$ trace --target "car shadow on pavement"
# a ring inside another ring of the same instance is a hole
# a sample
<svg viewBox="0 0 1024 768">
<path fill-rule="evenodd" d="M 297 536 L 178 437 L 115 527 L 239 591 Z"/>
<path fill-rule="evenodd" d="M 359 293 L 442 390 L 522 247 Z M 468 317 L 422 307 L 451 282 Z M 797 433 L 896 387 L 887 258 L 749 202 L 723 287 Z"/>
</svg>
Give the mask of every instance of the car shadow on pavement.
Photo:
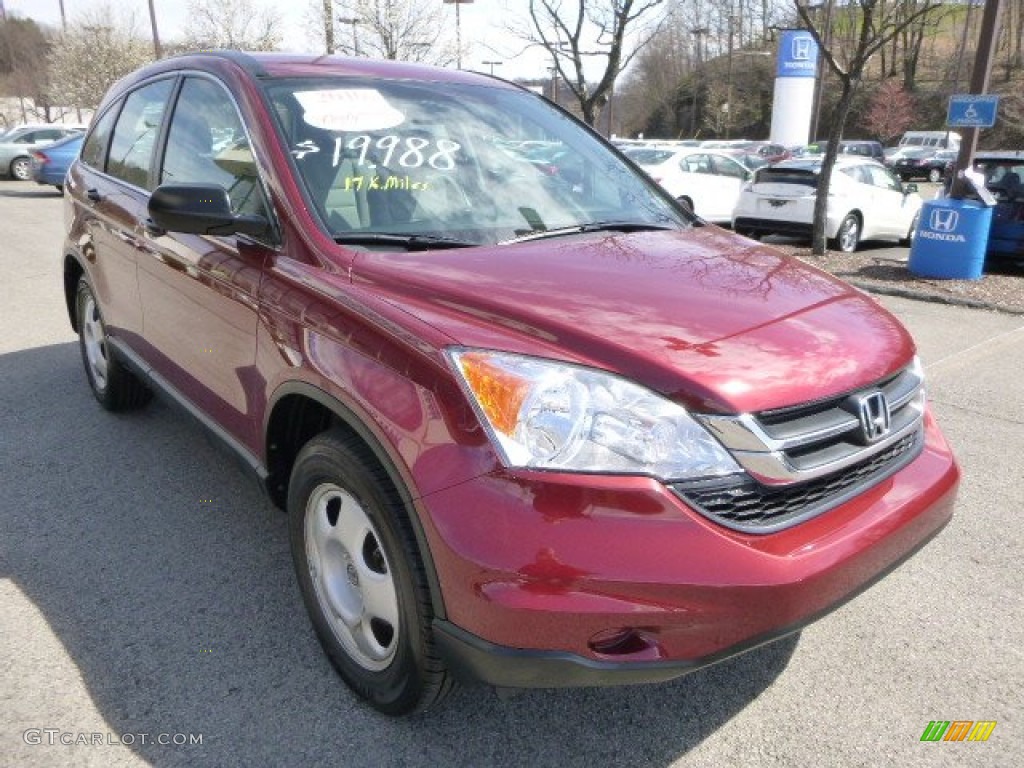
<svg viewBox="0 0 1024 768">
<path fill-rule="evenodd" d="M 4 188 L 0 189 L 0 197 L 23 198 L 59 197 L 63 194 L 53 186 L 47 185 L 38 185 L 31 182 L 23 182 L 24 190 L 20 186 L 16 189 Z"/>
<path fill-rule="evenodd" d="M 542 766 L 667 765 L 691 750 L 747 706 L 782 673 L 797 645 L 796 635 L 670 683 L 646 686 L 526 692 L 504 700 L 485 687 L 460 689 L 437 711 L 405 719 L 391 720 L 358 703 L 333 672 L 313 636 L 292 574 L 285 519 L 226 456 L 203 439 L 201 430 L 158 401 L 135 414 L 115 415 L 102 411 L 88 390 L 74 342 L 0 355 L 0 499 L 0 581 L 8 578 L 39 612 L 77 670 L 93 705 L 112 734 L 202 734 L 202 745 L 181 746 L 134 743 L 130 749 L 143 760 L 156 765 L 267 765 Z M 82 730 L 71 709 L 18 710 L 15 726 Z M 47 679 L 45 661 L 11 671 L 12 679 L 29 691 L 78 686 L 77 681 Z"/>
</svg>

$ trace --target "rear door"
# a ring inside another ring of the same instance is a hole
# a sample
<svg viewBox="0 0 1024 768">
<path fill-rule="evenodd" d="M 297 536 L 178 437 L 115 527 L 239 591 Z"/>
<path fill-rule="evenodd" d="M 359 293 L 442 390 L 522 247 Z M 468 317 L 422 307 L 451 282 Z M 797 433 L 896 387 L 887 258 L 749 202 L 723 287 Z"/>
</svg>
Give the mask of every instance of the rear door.
<svg viewBox="0 0 1024 768">
<path fill-rule="evenodd" d="M 905 195 L 900 180 L 889 170 L 875 164 L 866 164 L 863 169 L 871 185 L 871 210 L 865 212 L 865 236 L 884 235 L 903 237 L 908 234 L 913 218 L 920 206 L 920 201 L 917 195 Z"/>
<path fill-rule="evenodd" d="M 151 185 L 151 171 L 158 134 L 175 78 L 165 78 L 145 84 L 105 110 L 96 120 L 82 151 L 82 157 L 69 178 L 72 194 L 68 196 L 75 208 L 75 237 L 88 264 L 89 276 L 103 310 L 107 332 L 140 351 L 142 320 L 138 286 L 136 256 Z"/>
</svg>

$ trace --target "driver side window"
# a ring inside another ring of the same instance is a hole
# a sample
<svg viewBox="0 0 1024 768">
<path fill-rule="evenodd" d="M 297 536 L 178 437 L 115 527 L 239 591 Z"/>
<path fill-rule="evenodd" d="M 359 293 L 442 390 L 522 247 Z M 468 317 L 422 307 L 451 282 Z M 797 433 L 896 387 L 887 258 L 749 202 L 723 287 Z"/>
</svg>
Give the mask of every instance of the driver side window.
<svg viewBox="0 0 1024 768">
<path fill-rule="evenodd" d="M 221 185 L 228 191 L 234 213 L 267 215 L 254 157 L 237 110 L 227 93 L 220 85 L 207 79 L 191 77 L 183 85 L 172 115 L 160 178 L 160 183 L 204 183 Z"/>
</svg>

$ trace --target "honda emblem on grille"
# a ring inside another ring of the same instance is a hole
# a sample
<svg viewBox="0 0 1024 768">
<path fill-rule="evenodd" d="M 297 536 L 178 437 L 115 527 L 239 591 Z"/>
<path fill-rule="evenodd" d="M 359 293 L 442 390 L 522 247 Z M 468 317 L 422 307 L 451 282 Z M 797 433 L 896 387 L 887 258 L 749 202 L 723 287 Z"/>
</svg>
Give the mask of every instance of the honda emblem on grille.
<svg viewBox="0 0 1024 768">
<path fill-rule="evenodd" d="M 874 443 L 883 437 L 889 432 L 891 424 L 891 415 L 889 405 L 884 393 L 879 391 L 861 396 L 857 401 L 857 413 L 863 436 L 867 443 Z"/>
</svg>

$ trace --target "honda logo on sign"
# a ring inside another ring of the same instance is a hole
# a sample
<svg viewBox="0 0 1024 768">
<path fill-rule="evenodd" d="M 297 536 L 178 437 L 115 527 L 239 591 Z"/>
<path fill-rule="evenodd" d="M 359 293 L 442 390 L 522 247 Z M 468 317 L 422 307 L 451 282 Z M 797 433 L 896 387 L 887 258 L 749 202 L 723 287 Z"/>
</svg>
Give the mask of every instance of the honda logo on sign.
<svg viewBox="0 0 1024 768">
<path fill-rule="evenodd" d="M 809 37 L 798 37 L 792 40 L 792 61 L 807 61 L 811 59 L 812 47 L 813 39 Z"/>
<path fill-rule="evenodd" d="M 955 231 L 957 227 L 959 216 L 958 212 L 954 210 L 940 208 L 932 211 L 930 219 L 930 228 L 934 231 L 938 232 L 951 233 Z"/>
</svg>

